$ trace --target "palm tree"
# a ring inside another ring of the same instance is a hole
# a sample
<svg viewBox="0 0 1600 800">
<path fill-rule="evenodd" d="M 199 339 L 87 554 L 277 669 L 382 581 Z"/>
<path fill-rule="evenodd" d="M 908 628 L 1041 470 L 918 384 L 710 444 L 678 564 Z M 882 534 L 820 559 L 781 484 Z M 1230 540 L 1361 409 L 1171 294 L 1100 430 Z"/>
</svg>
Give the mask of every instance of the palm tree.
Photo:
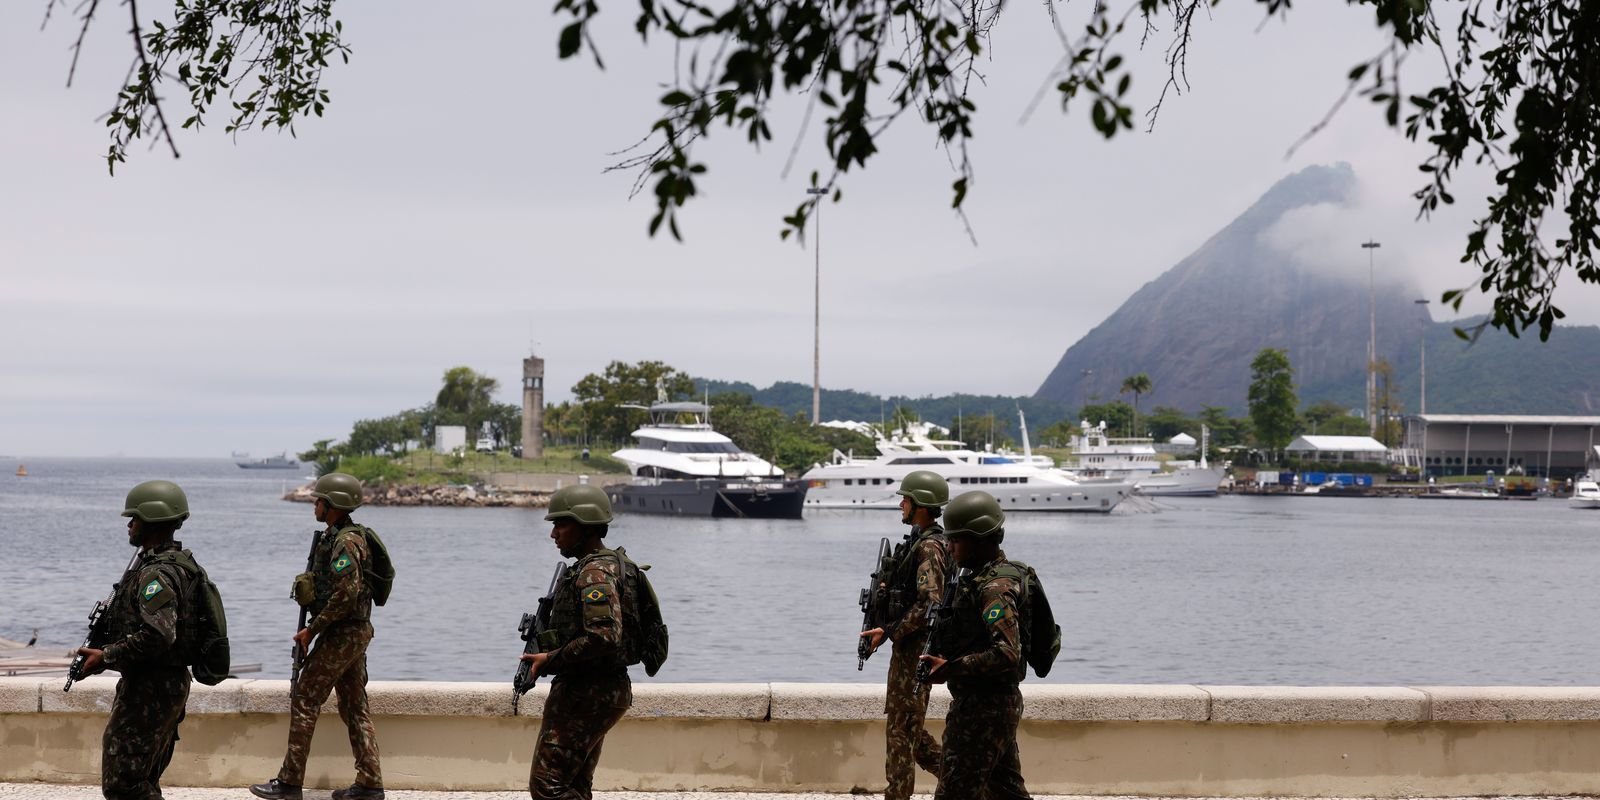
<svg viewBox="0 0 1600 800">
<path fill-rule="evenodd" d="M 1153 386 L 1152 382 L 1146 373 L 1141 373 L 1125 378 L 1121 385 L 1120 393 L 1132 393 L 1134 397 L 1134 416 L 1133 420 L 1134 436 L 1138 436 L 1137 416 L 1140 395 L 1151 392 Z"/>
</svg>

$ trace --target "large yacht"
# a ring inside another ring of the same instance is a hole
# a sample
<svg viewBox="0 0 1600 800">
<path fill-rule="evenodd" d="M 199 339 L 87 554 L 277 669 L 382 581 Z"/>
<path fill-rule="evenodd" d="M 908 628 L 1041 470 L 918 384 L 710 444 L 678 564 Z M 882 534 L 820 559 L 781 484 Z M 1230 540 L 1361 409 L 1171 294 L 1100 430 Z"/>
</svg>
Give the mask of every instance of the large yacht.
<svg viewBox="0 0 1600 800">
<path fill-rule="evenodd" d="M 1104 421 L 1093 427 L 1087 420 L 1080 422 L 1080 433 L 1072 438 L 1071 451 L 1076 460 L 1075 464 L 1063 465 L 1063 469 L 1071 476 L 1079 478 L 1119 478 L 1134 482 L 1139 493 L 1151 496 L 1215 496 L 1225 476 L 1224 468 L 1208 466 L 1206 455 L 1209 432 L 1203 426 L 1199 461 L 1181 465 L 1164 472 L 1152 440 L 1147 438 L 1110 438 Z"/>
<path fill-rule="evenodd" d="M 688 516 L 772 518 L 801 518 L 806 491 L 803 481 L 786 480 L 781 468 L 742 450 L 727 437 L 715 431 L 710 424 L 710 406 L 699 402 L 658 402 L 649 406 L 624 406 L 648 411 L 651 421 L 633 432 L 636 445 L 615 452 L 613 456 L 626 463 L 633 477 L 631 483 L 611 488 L 613 504 L 617 511 Z"/>
<path fill-rule="evenodd" d="M 899 509 L 900 498 L 894 493 L 906 474 L 916 469 L 932 470 L 948 479 L 952 495 L 971 490 L 983 490 L 994 496 L 1006 511 L 1048 511 L 1109 512 L 1132 492 L 1132 483 L 1119 480 L 1076 481 L 1061 471 L 1047 468 L 1027 448 L 1021 455 L 971 450 L 961 441 L 932 438 L 933 428 L 919 424 L 889 437 L 878 435 L 875 457 L 835 452 L 832 462 L 815 466 L 801 477 L 808 487 L 805 504 L 814 508 Z"/>
</svg>

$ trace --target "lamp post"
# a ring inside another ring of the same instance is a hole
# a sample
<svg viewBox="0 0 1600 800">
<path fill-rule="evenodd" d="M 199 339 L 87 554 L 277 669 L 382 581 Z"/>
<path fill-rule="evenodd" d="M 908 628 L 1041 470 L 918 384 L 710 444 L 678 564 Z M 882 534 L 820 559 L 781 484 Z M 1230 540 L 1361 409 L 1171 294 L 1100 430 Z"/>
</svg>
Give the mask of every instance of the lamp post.
<svg viewBox="0 0 1600 800">
<path fill-rule="evenodd" d="M 813 425 L 820 424 L 820 243 L 821 221 L 821 196 L 827 193 L 825 188 L 811 187 L 806 190 L 807 194 L 816 197 L 814 204 L 814 211 L 816 222 L 813 243 L 815 261 L 814 268 L 814 353 L 813 376 L 812 421 Z"/>
<path fill-rule="evenodd" d="M 1373 252 L 1382 245 L 1375 241 L 1370 240 L 1359 245 L 1369 253 L 1369 343 L 1367 353 L 1366 378 L 1366 409 L 1369 422 L 1369 432 L 1375 436 L 1377 429 L 1377 420 L 1375 414 L 1376 385 L 1374 367 L 1376 359 L 1375 338 L 1375 289 Z"/>
<path fill-rule="evenodd" d="M 1426 333 L 1427 327 L 1425 323 L 1423 333 L 1419 336 L 1420 354 L 1420 393 L 1419 416 L 1422 427 L 1422 450 L 1419 459 L 1423 475 L 1426 475 L 1427 439 L 1426 400 Z M 1418 299 L 1414 302 L 1422 307 L 1424 313 L 1429 315 L 1427 322 L 1431 323 L 1431 315 L 1428 310 L 1429 300 L 1425 299 Z"/>
</svg>

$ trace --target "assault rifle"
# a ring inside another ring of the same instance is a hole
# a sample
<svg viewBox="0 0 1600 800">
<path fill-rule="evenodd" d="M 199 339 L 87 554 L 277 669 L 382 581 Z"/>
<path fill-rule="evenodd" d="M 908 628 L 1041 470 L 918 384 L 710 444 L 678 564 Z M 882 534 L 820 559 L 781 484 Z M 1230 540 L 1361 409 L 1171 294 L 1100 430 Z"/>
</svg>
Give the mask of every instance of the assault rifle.
<svg viewBox="0 0 1600 800">
<path fill-rule="evenodd" d="M 523 654 L 535 654 L 541 652 L 540 635 L 549 630 L 551 614 L 555 597 L 569 572 L 569 566 L 564 562 L 559 562 L 556 567 L 547 591 L 537 602 L 536 610 L 531 614 L 524 612 L 518 626 L 520 637 L 525 643 Z M 512 699 L 513 715 L 517 713 L 521 696 L 534 687 L 538 676 L 532 673 L 531 662 L 519 659 L 519 664 L 513 678 L 513 695 Z"/>
<path fill-rule="evenodd" d="M 953 607 L 961 580 L 968 572 L 962 569 L 952 569 L 944 585 L 940 601 L 927 611 L 927 631 L 921 656 L 940 655 L 935 651 L 943 627 L 953 615 Z M 914 681 L 914 695 L 927 683 L 931 667 L 927 659 L 919 658 Z"/>
<path fill-rule="evenodd" d="M 89 623 L 88 632 L 81 648 L 96 649 L 103 649 L 106 638 L 108 621 L 105 616 L 114 601 L 121 584 L 120 580 L 112 585 L 112 590 L 105 600 L 98 601 L 88 617 Z M 74 682 L 84 678 L 82 670 L 88 657 L 79 652 L 70 664 L 67 679 L 63 691 L 69 692 Z M 123 576 L 133 569 L 139 557 L 137 550 L 124 571 Z"/>
<path fill-rule="evenodd" d="M 890 591 L 886 583 L 892 578 L 893 557 L 888 538 L 883 538 L 880 543 L 880 548 L 874 569 L 869 578 L 869 585 L 861 590 L 858 603 L 863 613 L 862 632 L 881 627 L 886 623 L 890 604 Z M 861 636 L 858 640 L 858 671 L 864 669 L 864 663 L 875 652 L 869 637 Z"/>
<path fill-rule="evenodd" d="M 298 685 L 298 678 L 304 663 L 307 654 L 305 649 L 296 641 L 292 648 L 291 698 Z M 320 530 L 314 532 L 310 549 L 307 558 L 306 573 L 312 573 L 315 567 L 315 561 L 322 534 Z M 300 607 L 296 630 L 296 634 L 307 627 L 309 605 L 304 605 Z"/>
</svg>

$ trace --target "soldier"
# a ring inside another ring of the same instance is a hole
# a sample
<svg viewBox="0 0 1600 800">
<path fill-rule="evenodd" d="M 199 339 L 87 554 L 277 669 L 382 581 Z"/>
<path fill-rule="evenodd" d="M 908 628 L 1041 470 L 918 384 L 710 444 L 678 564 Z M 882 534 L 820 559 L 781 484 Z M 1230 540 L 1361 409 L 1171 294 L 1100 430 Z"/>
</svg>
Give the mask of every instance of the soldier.
<svg viewBox="0 0 1600 800">
<path fill-rule="evenodd" d="M 889 581 L 890 596 L 905 598 L 910 601 L 890 610 L 900 616 L 885 627 L 863 631 L 860 636 L 869 637 L 874 651 L 886 637 L 893 644 L 887 684 L 886 770 L 887 786 L 884 800 L 906 800 L 911 797 L 915 778 L 913 762 L 934 775 L 941 774 L 940 746 L 926 730 L 924 725 L 930 687 L 924 684 L 918 691 L 915 685 L 916 666 L 927 636 L 927 616 L 930 608 L 939 601 L 949 562 L 945 539 L 938 518 L 950 495 L 947 480 L 929 470 L 916 470 L 905 475 L 896 494 L 901 496 L 902 523 L 912 527 L 896 552 L 901 555 Z"/>
<path fill-rule="evenodd" d="M 365 528 L 352 520 L 349 514 L 363 503 L 361 481 L 345 473 L 330 473 L 319 478 L 314 486 L 315 518 L 328 526 L 319 536 L 311 574 L 296 579 L 301 588 L 309 581 L 312 591 L 309 606 L 311 621 L 292 638 L 304 650 L 316 642 L 306 659 L 291 699 L 290 727 L 286 754 L 278 776 L 266 783 L 250 786 L 251 793 L 263 798 L 301 799 L 307 756 L 320 711 L 331 690 L 337 694 L 338 713 L 348 729 L 357 775 L 354 785 L 332 792 L 334 800 L 355 800 L 384 797 L 378 746 L 368 707 L 366 651 L 373 636 L 371 588 L 364 583 L 363 572 L 371 557 Z"/>
<path fill-rule="evenodd" d="M 1022 650 L 1022 612 L 1025 574 L 1009 562 L 1002 550 L 1004 515 L 998 502 L 986 492 L 972 491 L 954 497 L 945 509 L 946 536 L 955 566 L 972 572 L 961 581 L 948 624 L 949 636 L 941 629 L 936 643 L 942 655 L 922 656 L 930 663 L 929 682 L 948 683 L 952 697 L 943 738 L 943 767 L 934 800 L 963 800 L 982 797 L 991 800 L 1030 800 L 1021 772 L 1016 735 L 1023 708 L 1019 685 L 1027 667 Z"/>
<path fill-rule="evenodd" d="M 529 792 L 534 800 L 589 800 L 592 796 L 592 780 L 605 736 L 632 704 L 631 684 L 623 652 L 624 618 L 619 589 L 623 584 L 622 557 L 602 544 L 613 516 L 608 496 L 596 486 L 576 485 L 563 488 L 552 494 L 545 519 L 553 523 L 550 535 L 563 558 L 575 558 L 571 580 L 557 591 L 549 620 L 555 649 L 521 656 L 531 663 L 532 675 L 553 675 L 531 766 Z"/>
<path fill-rule="evenodd" d="M 122 578 L 108 613 L 107 644 L 103 649 L 81 648 L 78 652 L 86 657 L 81 672 L 88 676 L 109 669 L 121 673 L 102 744 L 102 791 L 106 800 L 142 800 L 163 796 L 158 781 L 172 758 L 191 683 L 178 633 L 186 625 L 195 578 L 178 564 L 193 557 L 172 537 L 190 515 L 185 493 L 173 482 L 158 480 L 141 483 L 129 491 L 122 516 L 128 517 L 128 543 L 141 549 L 138 561 Z"/>
</svg>

